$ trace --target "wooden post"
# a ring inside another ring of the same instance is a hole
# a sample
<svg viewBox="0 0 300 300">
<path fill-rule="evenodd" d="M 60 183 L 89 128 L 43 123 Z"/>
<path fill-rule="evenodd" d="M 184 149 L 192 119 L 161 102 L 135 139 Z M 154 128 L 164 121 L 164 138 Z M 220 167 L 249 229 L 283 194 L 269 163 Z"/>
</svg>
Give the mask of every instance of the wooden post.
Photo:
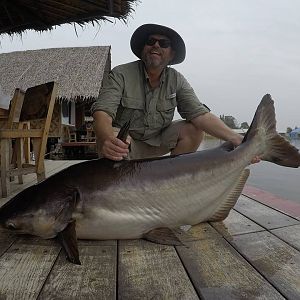
<svg viewBox="0 0 300 300">
<path fill-rule="evenodd" d="M 10 154 L 9 147 L 9 139 L 2 138 L 0 144 L 1 142 L 1 181 L 2 197 L 6 197 L 9 195 L 10 191 L 10 186 L 9 173 L 8 175 L 10 164 L 10 157 L 9 152 Z"/>
</svg>

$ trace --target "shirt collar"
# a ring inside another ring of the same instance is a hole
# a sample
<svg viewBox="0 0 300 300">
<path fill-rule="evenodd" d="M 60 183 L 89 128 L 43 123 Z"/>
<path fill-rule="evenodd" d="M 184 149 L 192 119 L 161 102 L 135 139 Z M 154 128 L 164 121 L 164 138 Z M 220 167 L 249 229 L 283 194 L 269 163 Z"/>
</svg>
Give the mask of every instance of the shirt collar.
<svg viewBox="0 0 300 300">
<path fill-rule="evenodd" d="M 160 82 L 161 84 L 165 81 L 167 69 L 169 67 L 166 67 L 162 72 L 160 78 Z M 149 78 L 148 74 L 147 73 L 146 69 L 143 62 L 141 60 L 141 64 L 142 68 L 146 81 L 147 82 Z"/>
</svg>

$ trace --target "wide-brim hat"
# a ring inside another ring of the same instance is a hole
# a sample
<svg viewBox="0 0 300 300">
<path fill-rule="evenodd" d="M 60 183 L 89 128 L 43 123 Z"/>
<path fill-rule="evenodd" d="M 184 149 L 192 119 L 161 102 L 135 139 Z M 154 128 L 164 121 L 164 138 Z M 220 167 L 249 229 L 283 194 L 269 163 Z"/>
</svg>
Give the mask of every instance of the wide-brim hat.
<svg viewBox="0 0 300 300">
<path fill-rule="evenodd" d="M 145 43 L 150 35 L 154 34 L 158 34 L 163 35 L 167 37 L 171 40 L 172 48 L 175 52 L 175 56 L 174 57 L 170 64 L 178 64 L 184 61 L 186 53 L 185 43 L 179 34 L 171 28 L 157 24 L 144 24 L 136 29 L 131 38 L 130 44 L 133 52 L 138 58 L 141 58 L 141 54 L 144 47 Z"/>
</svg>

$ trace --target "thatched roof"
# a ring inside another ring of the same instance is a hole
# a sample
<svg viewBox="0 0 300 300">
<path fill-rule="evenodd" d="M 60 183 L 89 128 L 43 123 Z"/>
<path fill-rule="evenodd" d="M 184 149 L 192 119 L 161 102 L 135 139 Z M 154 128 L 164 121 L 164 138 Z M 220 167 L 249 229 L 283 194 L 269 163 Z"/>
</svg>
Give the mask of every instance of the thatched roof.
<svg viewBox="0 0 300 300">
<path fill-rule="evenodd" d="M 16 33 L 20 33 L 27 29 L 32 29 L 38 31 L 48 30 L 57 25 L 74 22 L 81 25 L 90 22 L 96 22 L 100 20 L 106 20 L 106 17 L 113 17 L 125 20 L 131 11 L 132 9 L 132 4 L 137 0 L 53 0 L 0 0 L 0 34 L 5 33 L 11 34 Z"/>
<path fill-rule="evenodd" d="M 51 81 L 55 81 L 59 83 L 59 88 L 58 99 L 73 101 L 91 101 L 95 100 L 99 93 L 104 73 L 110 71 L 110 46 L 95 46 L 91 47 L 56 48 L 48 49 L 22 51 L 0 54 L 0 86 L 4 94 L 11 98 L 16 87 L 26 90 L 29 87 Z"/>
</svg>

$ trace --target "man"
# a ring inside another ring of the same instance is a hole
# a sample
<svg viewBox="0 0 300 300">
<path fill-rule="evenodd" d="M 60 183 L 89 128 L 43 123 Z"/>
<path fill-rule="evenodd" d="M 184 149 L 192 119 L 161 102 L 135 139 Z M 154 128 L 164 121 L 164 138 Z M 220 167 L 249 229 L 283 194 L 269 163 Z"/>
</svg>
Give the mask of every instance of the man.
<svg viewBox="0 0 300 300">
<path fill-rule="evenodd" d="M 200 102 L 186 79 L 176 70 L 167 66 L 181 63 L 185 58 L 186 51 L 184 41 L 178 33 L 170 28 L 155 24 L 146 24 L 139 27 L 133 34 L 131 40 L 131 48 L 133 52 L 140 60 L 115 67 L 104 81 L 98 100 L 92 106 L 95 130 L 102 156 L 114 160 L 121 160 L 128 155 L 132 159 L 160 156 L 167 153 L 178 154 L 197 151 L 205 132 L 226 141 L 230 141 L 236 146 L 240 144 L 243 137 L 237 134 L 224 124 L 219 118 L 212 114 L 206 106 Z M 129 144 L 116 138 L 114 127 L 121 127 L 126 121 L 130 121 L 130 132 L 131 141 L 129 154 Z M 184 120 L 172 122 L 176 106 L 179 113 Z"/>
</svg>

